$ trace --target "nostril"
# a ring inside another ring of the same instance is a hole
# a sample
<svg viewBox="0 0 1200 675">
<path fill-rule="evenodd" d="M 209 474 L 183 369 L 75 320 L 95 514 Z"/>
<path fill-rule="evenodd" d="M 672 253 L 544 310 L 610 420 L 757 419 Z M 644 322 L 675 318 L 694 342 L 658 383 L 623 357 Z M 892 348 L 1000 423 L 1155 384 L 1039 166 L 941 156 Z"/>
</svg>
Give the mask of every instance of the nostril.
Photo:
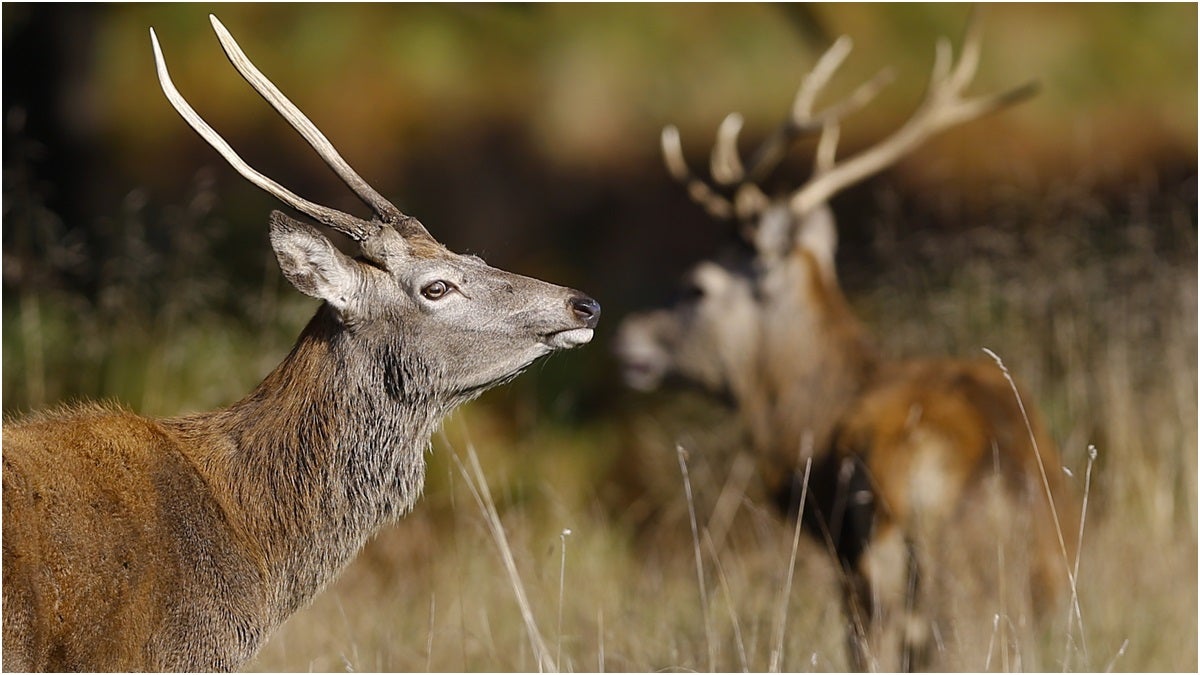
<svg viewBox="0 0 1200 675">
<path fill-rule="evenodd" d="M 597 301 L 587 296 L 581 295 L 570 297 L 569 304 L 571 309 L 577 317 L 583 321 L 588 328 L 595 328 L 598 323 L 601 312 L 601 306 Z"/>
</svg>

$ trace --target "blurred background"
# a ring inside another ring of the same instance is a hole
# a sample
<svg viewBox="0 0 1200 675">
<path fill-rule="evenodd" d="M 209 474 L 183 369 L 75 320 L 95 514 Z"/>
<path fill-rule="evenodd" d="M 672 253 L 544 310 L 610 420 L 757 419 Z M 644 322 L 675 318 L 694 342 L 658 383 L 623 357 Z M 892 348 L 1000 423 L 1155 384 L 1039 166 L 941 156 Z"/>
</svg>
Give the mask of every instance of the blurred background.
<svg viewBox="0 0 1200 675">
<path fill-rule="evenodd" d="M 840 669 L 843 663 L 836 605 L 820 550 L 802 556 L 786 642 L 750 639 L 780 621 L 773 609 L 787 563 L 788 530 L 741 481 L 738 436 L 718 412 L 685 396 L 644 397 L 621 389 L 607 340 L 623 315 L 669 299 L 680 273 L 732 234 L 693 204 L 662 168 L 657 138 L 664 124 L 678 125 L 691 165 L 702 171 L 718 123 L 730 111 L 743 113 L 745 153 L 783 119 L 802 76 L 835 37 L 849 34 L 856 47 L 828 92 L 831 100 L 890 65 L 897 79 L 873 104 L 844 123 L 841 154 L 868 146 L 901 124 L 921 97 L 939 35 L 958 41 L 971 8 L 961 5 L 825 5 L 27 4 L 3 4 L 3 409 L 6 417 L 77 398 L 116 399 L 147 415 L 170 415 L 227 405 L 248 391 L 281 359 L 316 306 L 282 282 L 266 238 L 266 215 L 279 204 L 240 178 L 170 109 L 155 78 L 148 28 L 155 27 L 175 83 L 193 105 L 252 165 L 310 200 L 365 214 L 361 205 L 227 63 L 206 17 L 214 10 L 260 69 L 306 112 L 366 179 L 455 251 L 477 253 L 496 266 L 578 288 L 601 300 L 605 317 L 591 346 L 555 357 L 456 414 L 433 451 L 426 498 L 403 524 L 380 536 L 343 579 L 267 646 L 256 668 L 500 670 L 536 668 L 490 533 L 453 457 L 477 451 L 545 634 L 557 637 L 563 669 L 710 668 L 715 644 L 720 669 Z M 839 221 L 841 281 L 852 303 L 890 353 L 969 355 L 991 347 L 1030 387 L 1093 509 L 1081 571 L 1086 640 L 1049 639 L 1022 662 L 1048 668 L 1196 670 L 1196 288 L 1197 17 L 1195 4 L 1005 5 L 984 7 L 982 64 L 971 91 L 988 93 L 1037 79 L 1041 94 L 1027 103 L 941 135 L 890 169 L 832 200 Z M 736 492 L 744 536 L 706 554 L 712 592 L 729 610 L 700 618 L 676 443 L 687 444 L 700 516 Z M 802 142 L 768 184 L 780 191 L 803 182 L 812 150 Z M 1087 462 L 1089 445 L 1099 450 L 1093 480 Z"/>
</svg>

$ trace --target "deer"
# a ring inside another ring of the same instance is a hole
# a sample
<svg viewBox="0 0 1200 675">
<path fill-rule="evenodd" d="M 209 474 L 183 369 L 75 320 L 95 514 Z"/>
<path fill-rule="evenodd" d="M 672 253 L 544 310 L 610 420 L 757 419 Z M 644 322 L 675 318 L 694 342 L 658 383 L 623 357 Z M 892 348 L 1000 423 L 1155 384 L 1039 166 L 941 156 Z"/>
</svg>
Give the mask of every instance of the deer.
<svg viewBox="0 0 1200 675">
<path fill-rule="evenodd" d="M 221 46 L 236 70 L 305 140 L 374 214 L 367 219 L 310 202 L 253 169 L 189 105 L 172 83 L 153 27 L 150 32 L 159 83 L 180 116 L 241 175 L 297 212 L 351 238 L 361 254 L 350 258 L 314 225 L 275 210 L 269 216 L 269 239 L 283 274 L 297 290 L 322 302 L 289 354 L 253 391 L 227 408 L 162 419 L 145 418 L 117 404 L 84 403 L 34 414 L 3 426 L 3 665 L 6 670 L 95 671 L 228 671 L 246 665 L 275 628 L 306 604 L 350 562 L 372 534 L 411 511 L 422 490 L 431 434 L 453 408 L 513 378 L 544 355 L 589 343 L 602 311 L 597 301 L 579 291 L 491 267 L 478 257 L 453 253 L 360 178 L 313 123 L 255 67 L 216 16 L 209 16 Z"/>
<path fill-rule="evenodd" d="M 1026 543 L 1027 587 L 1035 604 L 1051 606 L 1074 581 L 1068 561 L 1075 553 L 1068 536 L 1073 505 L 1056 446 L 1039 415 L 999 360 L 934 357 L 907 360 L 888 358 L 855 313 L 839 285 L 835 264 L 837 229 L 830 198 L 895 163 L 934 135 L 1027 99 L 1037 90 L 1034 82 L 989 95 L 966 96 L 981 54 L 981 30 L 973 17 L 956 61 L 949 40 L 941 39 L 925 95 L 910 116 L 886 138 L 844 159 L 836 155 L 842 119 L 868 104 L 894 77 L 886 68 L 834 104 L 817 111 L 816 99 L 853 48 L 848 36 L 835 41 L 803 79 L 788 116 L 744 162 L 736 144 L 744 120 L 734 112 L 720 123 L 710 157 L 710 182 L 689 169 L 676 127 L 664 127 L 660 143 L 668 172 L 712 219 L 734 225 L 734 245 L 690 267 L 673 304 L 625 316 L 618 328 L 613 349 L 626 385 L 641 392 L 686 387 L 732 409 L 755 461 L 767 499 L 828 549 L 838 569 L 849 662 L 857 670 L 911 670 L 935 666 L 946 635 L 927 599 L 938 588 L 959 581 L 936 561 L 944 550 L 990 560 L 1003 527 Z M 785 194 L 769 196 L 759 184 L 775 170 L 797 138 L 817 134 L 811 178 Z M 996 532 L 973 550 L 965 542 L 971 532 Z M 977 585 L 995 581 L 975 571 Z"/>
</svg>

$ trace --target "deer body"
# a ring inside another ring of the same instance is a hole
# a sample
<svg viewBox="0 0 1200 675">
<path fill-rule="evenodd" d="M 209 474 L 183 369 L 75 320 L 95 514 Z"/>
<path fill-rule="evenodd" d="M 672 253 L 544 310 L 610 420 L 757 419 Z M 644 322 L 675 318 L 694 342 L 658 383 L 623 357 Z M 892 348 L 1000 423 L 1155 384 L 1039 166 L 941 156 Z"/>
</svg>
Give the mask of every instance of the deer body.
<svg viewBox="0 0 1200 675">
<path fill-rule="evenodd" d="M 735 195 L 730 199 L 690 174 L 673 127 L 663 131 L 663 148 L 669 170 L 715 218 L 736 218 L 743 241 L 720 256 L 697 264 L 687 276 L 685 298 L 672 306 L 626 317 L 618 332 L 615 348 L 629 385 L 647 391 L 672 382 L 698 388 L 731 405 L 759 462 L 764 487 L 783 512 L 795 516 L 838 560 L 847 619 L 850 662 L 856 669 L 917 669 L 933 663 L 935 617 L 929 597 L 965 582 L 994 589 L 1006 584 L 981 565 L 950 573 L 949 560 L 977 563 L 995 558 L 998 542 L 1017 543 L 1003 574 L 1025 569 L 1035 604 L 1049 606 L 1067 585 L 1070 550 L 1056 526 L 1071 521 L 1057 451 L 1034 410 L 1024 412 L 1005 373 L 993 361 L 940 359 L 897 361 L 883 356 L 844 298 L 835 274 L 836 224 L 826 202 L 833 193 L 883 168 L 936 131 L 1008 104 L 1028 92 L 1028 88 L 977 99 L 960 98 L 978 59 L 977 33 L 970 34 L 958 65 L 950 65 L 948 46 L 940 46 L 929 93 L 917 112 L 892 137 L 841 163 L 835 161 L 838 115 L 867 101 L 881 85 L 879 77 L 822 115 L 811 112 L 815 96 L 850 48 L 844 37 L 821 59 L 800 88 L 791 117 L 743 168 L 735 144 L 741 120 L 732 114 L 722 125 L 712 155 L 712 176 Z M 782 144 L 804 130 L 821 131 L 813 179 L 789 195 L 769 199 L 755 184 L 783 154 Z M 1001 608 L 986 606 L 988 623 Z"/>
<path fill-rule="evenodd" d="M 116 407 L 91 405 L 42 414 L 4 426 L 4 668 L 8 670 L 233 670 L 251 658 L 276 626 L 305 604 L 345 567 L 375 531 L 408 512 L 421 494 L 430 435 L 453 407 L 511 378 L 544 354 L 589 342 L 601 310 L 595 301 L 573 290 L 489 267 L 480 258 L 453 254 L 361 181 L 295 107 L 250 76 L 257 73 L 214 17 L 214 25 L 234 65 L 304 134 L 332 167 L 377 213 L 370 222 L 306 202 L 248 168 L 194 113 L 171 84 L 155 41 L 163 89 L 188 122 L 246 176 L 289 204 L 360 241 L 364 258 L 354 260 L 337 250 L 316 228 L 275 211 L 270 218 L 271 242 L 284 274 L 297 289 L 324 301 L 289 355 L 247 397 L 225 409 L 175 418 L 152 420 Z"/>
<path fill-rule="evenodd" d="M 264 563 L 244 549 L 251 541 L 230 518 L 178 436 L 167 425 L 115 409 L 87 407 L 4 427 L 4 668 L 17 671 L 234 669 L 254 654 L 276 617 L 269 617 L 269 596 Z"/>
</svg>

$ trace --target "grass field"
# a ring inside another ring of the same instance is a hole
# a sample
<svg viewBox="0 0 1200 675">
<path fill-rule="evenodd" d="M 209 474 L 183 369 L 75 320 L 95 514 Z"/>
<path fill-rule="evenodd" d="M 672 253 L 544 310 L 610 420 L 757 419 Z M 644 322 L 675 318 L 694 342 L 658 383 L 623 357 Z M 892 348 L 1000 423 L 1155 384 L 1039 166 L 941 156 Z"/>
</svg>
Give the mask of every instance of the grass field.
<svg viewBox="0 0 1200 675">
<path fill-rule="evenodd" d="M 602 340 L 462 409 L 434 442 L 425 497 L 402 523 L 381 533 L 338 581 L 284 626 L 250 666 L 256 670 L 634 670 L 843 670 L 843 624 L 832 567 L 820 548 L 802 536 L 793 555 L 794 529 L 755 497 L 755 483 L 734 428 L 710 406 L 689 398 L 623 396 L 603 415 L 545 405 L 538 379 L 586 359 L 608 360 Z M 1066 609 L 1033 631 L 1033 642 L 1010 643 L 1006 625 L 961 651 L 963 668 L 1005 670 L 1193 671 L 1197 669 L 1197 314 L 1195 196 L 1162 203 L 1133 196 L 1114 207 L 1068 198 L 1009 213 L 997 208 L 989 225 L 958 234 L 905 236 L 905 209 L 879 209 L 872 274 L 847 273 L 850 299 L 892 353 L 976 355 L 989 347 L 1025 382 L 1048 419 L 1076 488 L 1089 499 L 1078 578 L 1081 625 L 1068 630 Z M 313 306 L 269 280 L 230 314 L 218 314 L 214 299 L 223 290 L 191 283 L 180 259 L 170 257 L 140 271 L 115 266 L 111 285 L 98 303 L 28 285 L 13 285 L 4 305 L 4 402 L 6 415 L 71 396 L 115 397 L 150 415 L 226 405 L 246 392 L 283 355 Z M 165 304 L 139 303 L 140 285 L 156 273 L 177 284 Z M 138 256 L 136 227 L 123 251 Z M 264 249 L 264 279 L 276 278 Z M 193 244 L 174 249 L 202 257 Z"/>
</svg>

